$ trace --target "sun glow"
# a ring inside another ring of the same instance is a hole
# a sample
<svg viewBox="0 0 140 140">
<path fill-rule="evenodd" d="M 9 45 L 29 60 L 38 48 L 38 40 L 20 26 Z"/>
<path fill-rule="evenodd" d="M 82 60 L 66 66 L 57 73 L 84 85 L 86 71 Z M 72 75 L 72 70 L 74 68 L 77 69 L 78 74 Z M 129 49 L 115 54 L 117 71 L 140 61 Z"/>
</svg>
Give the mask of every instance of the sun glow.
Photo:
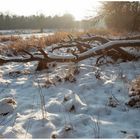
<svg viewBox="0 0 140 140">
<path fill-rule="evenodd" d="M 99 2 L 98 1 L 90 0 L 86 1 L 88 0 L 1 0 L 0 8 L 0 12 L 8 12 L 12 14 L 21 15 L 30 15 L 43 13 L 44 14 L 47 16 L 52 15 L 50 16 L 59 15 L 63 15 L 64 13 L 68 13 L 72 14 L 75 18 L 76 20 L 80 20 L 85 18 L 86 16 L 90 16 L 92 13 L 92 15 L 96 14 L 95 10 L 98 8 L 99 4 Z"/>
</svg>

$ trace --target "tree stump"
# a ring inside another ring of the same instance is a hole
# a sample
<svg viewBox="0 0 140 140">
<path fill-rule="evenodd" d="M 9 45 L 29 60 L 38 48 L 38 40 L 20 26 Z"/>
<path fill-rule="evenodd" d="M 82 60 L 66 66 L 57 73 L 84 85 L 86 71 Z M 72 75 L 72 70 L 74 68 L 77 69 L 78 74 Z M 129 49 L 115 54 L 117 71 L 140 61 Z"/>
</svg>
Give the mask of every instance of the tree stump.
<svg viewBox="0 0 140 140">
<path fill-rule="evenodd" d="M 40 71 L 46 69 L 48 69 L 47 63 L 44 61 L 40 61 L 39 60 L 38 65 L 36 69 L 36 71 Z"/>
</svg>

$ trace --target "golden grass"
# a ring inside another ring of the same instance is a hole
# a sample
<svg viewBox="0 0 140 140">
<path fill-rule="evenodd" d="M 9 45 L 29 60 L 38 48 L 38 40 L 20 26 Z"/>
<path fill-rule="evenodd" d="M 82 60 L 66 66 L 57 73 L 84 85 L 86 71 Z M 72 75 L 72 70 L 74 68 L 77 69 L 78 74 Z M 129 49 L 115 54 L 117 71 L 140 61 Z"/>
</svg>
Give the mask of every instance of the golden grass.
<svg viewBox="0 0 140 140">
<path fill-rule="evenodd" d="M 56 32 L 55 34 L 47 36 L 38 37 L 34 36 L 28 37 L 24 39 L 22 37 L 18 36 L 0 36 L 0 42 L 12 41 L 12 44 L 8 45 L 7 47 L 13 50 L 20 51 L 21 49 L 25 49 L 35 47 L 43 47 L 51 45 L 59 42 L 65 38 L 66 38 L 69 33 L 67 32 Z"/>
<path fill-rule="evenodd" d="M 45 44 L 48 46 L 59 42 L 67 37 L 69 33 L 67 32 L 57 32 L 53 35 L 50 35 L 46 37 L 42 37 L 45 39 Z"/>
<path fill-rule="evenodd" d="M 9 36 L 5 36 L 1 35 L 0 38 L 0 42 L 12 41 L 16 41 L 20 39 L 22 37 L 16 36 L 11 36 L 13 35 Z"/>
<path fill-rule="evenodd" d="M 12 44 L 7 47 L 13 50 L 20 51 L 21 49 L 25 49 L 35 47 L 43 47 L 50 46 L 50 45 L 58 43 L 66 38 L 70 33 L 73 36 L 78 37 L 85 34 L 89 33 L 95 35 L 100 35 L 107 36 L 111 35 L 116 36 L 122 36 L 128 33 L 120 33 L 115 31 L 104 29 L 91 29 L 86 31 L 80 32 L 57 32 L 52 35 L 45 36 L 39 37 L 34 36 L 28 37 L 24 39 L 22 37 L 18 36 L 2 36 L 1 34 L 0 38 L 0 42 L 8 41 L 12 41 Z"/>
</svg>

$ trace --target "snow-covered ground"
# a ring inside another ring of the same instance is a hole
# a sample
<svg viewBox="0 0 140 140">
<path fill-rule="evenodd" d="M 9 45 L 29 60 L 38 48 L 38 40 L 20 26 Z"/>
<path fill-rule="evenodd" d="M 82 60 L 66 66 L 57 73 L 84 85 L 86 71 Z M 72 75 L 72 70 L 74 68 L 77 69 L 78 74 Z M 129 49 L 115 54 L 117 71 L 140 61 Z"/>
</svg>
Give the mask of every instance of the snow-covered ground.
<svg viewBox="0 0 140 140">
<path fill-rule="evenodd" d="M 6 37 L 13 36 L 19 36 L 23 38 L 32 37 L 33 36 L 40 37 L 44 36 L 53 35 L 55 31 L 56 30 L 44 30 L 43 33 L 40 33 L 40 30 L 31 30 L 27 29 L 29 30 L 0 30 L 0 35 L 4 36 L 3 35 Z"/>
<path fill-rule="evenodd" d="M 64 80 L 67 73 L 70 73 L 70 69 L 76 65 L 72 64 L 59 64 L 55 67 L 41 72 L 35 72 L 37 62 L 25 63 L 26 64 L 18 63 L 10 63 L 0 66 L 0 137 L 7 138 L 140 138 L 140 108 L 130 108 L 124 104 L 129 101 L 128 91 L 130 82 L 140 74 L 140 62 L 128 62 L 112 65 L 105 65 L 98 68 L 94 66 L 96 58 L 91 58 L 77 63 L 76 67 L 80 73 L 75 75 L 74 79 Z M 54 84 L 50 85 L 49 80 L 53 81 Z"/>
</svg>

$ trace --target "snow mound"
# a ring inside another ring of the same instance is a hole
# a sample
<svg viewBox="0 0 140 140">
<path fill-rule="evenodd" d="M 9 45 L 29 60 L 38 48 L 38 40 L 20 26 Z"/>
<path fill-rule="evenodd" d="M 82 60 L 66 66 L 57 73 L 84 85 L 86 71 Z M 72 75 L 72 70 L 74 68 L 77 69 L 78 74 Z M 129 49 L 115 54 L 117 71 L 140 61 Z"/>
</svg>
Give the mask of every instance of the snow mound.
<svg viewBox="0 0 140 140">
<path fill-rule="evenodd" d="M 73 127 L 71 125 L 67 125 L 63 127 L 59 130 L 52 132 L 51 137 L 52 138 L 67 138 L 72 135 L 73 131 L 72 133 L 73 129 Z"/>
<path fill-rule="evenodd" d="M 77 94 L 73 93 L 69 92 L 71 93 L 67 93 L 67 95 L 64 95 L 60 101 L 56 99 L 54 101 L 53 97 L 48 103 L 46 107 L 47 111 L 50 113 L 55 113 L 63 111 L 73 112 L 77 112 L 77 113 L 82 111 L 82 110 L 86 109 L 87 104 L 86 106 L 86 104 L 82 102 L 80 98 Z"/>
<path fill-rule="evenodd" d="M 64 95 L 64 99 L 62 103 L 63 104 L 66 111 L 73 112 L 77 112 L 78 113 L 79 112 L 80 113 L 84 108 L 85 110 L 87 105 L 84 103 L 82 101 L 78 95 L 74 93 L 70 93 L 68 94 L 65 96 Z"/>
<path fill-rule="evenodd" d="M 31 133 L 33 134 L 32 138 L 46 138 L 46 136 L 50 137 L 51 133 L 51 132 L 55 130 L 55 126 L 50 122 L 46 120 L 43 122 L 43 126 L 42 124 L 42 120 L 36 120 L 32 121 L 33 125 L 31 127 Z M 34 129 L 35 128 L 37 129 Z"/>
<path fill-rule="evenodd" d="M 16 106 L 16 101 L 14 99 L 10 98 L 3 98 L 5 99 L 1 99 L 0 102 L 0 115 L 7 115 L 8 113 L 12 113 L 14 110 Z"/>
<path fill-rule="evenodd" d="M 60 110 L 62 107 L 62 105 L 59 101 L 51 99 L 48 103 L 46 107 L 47 111 L 47 112 L 51 113 L 55 113 L 60 112 Z"/>
<path fill-rule="evenodd" d="M 64 124 L 64 126 L 57 130 L 52 132 L 51 137 L 52 138 L 75 138 L 79 137 L 86 138 L 90 135 L 92 135 L 94 138 L 94 124 L 95 126 L 93 118 L 91 116 L 83 114 L 79 114 L 72 117 L 72 122 L 71 122 Z M 83 134 L 83 129 L 81 128 L 84 128 L 84 132 Z"/>
</svg>

